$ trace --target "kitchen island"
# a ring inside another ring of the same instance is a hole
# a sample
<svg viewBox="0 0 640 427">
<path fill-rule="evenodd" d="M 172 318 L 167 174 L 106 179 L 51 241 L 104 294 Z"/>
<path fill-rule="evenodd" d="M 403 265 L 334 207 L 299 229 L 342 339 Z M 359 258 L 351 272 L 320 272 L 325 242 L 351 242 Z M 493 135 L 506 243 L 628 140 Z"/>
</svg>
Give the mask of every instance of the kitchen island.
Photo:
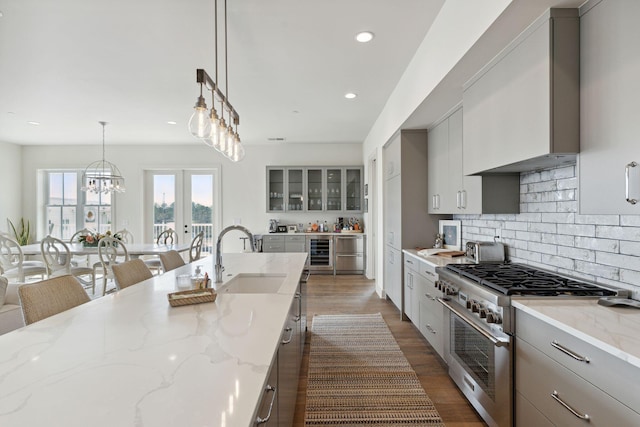
<svg viewBox="0 0 640 427">
<path fill-rule="evenodd" d="M 59 426 L 253 426 L 272 363 L 277 356 L 281 337 L 306 259 L 306 254 L 279 254 L 250 253 L 223 255 L 223 284 L 214 286 L 219 292 L 215 302 L 171 308 L 166 295 L 176 291 L 176 275 L 193 273 L 198 265 L 213 277 L 214 257 L 209 257 L 23 328 L 0 337 L 0 426 L 54 425 Z M 226 293 L 226 286 L 238 273 L 282 275 L 283 283 L 275 293 Z"/>
</svg>

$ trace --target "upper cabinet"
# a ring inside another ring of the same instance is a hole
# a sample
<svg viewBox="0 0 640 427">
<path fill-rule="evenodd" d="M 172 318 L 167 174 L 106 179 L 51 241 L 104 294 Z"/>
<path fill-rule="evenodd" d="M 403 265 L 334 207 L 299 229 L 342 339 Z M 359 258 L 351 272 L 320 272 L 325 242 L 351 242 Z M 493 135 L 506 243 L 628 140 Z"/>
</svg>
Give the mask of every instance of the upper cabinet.
<svg viewBox="0 0 640 427">
<path fill-rule="evenodd" d="M 284 168 L 267 168 L 267 211 L 274 212 L 284 211 L 285 199 L 285 178 L 284 180 L 285 172 Z"/>
<path fill-rule="evenodd" d="M 640 86 L 637 81 L 640 74 L 640 51 L 636 43 L 640 38 L 640 27 L 636 19 L 640 14 L 640 2 L 633 0 L 604 1 L 598 3 L 590 2 L 582 11 L 581 26 L 581 150 L 578 163 L 579 189 L 579 208 L 581 214 L 640 214 L 640 165 L 640 151 L 638 141 L 640 126 L 637 103 L 640 98 Z"/>
<path fill-rule="evenodd" d="M 463 176 L 463 146 L 466 142 L 463 136 L 463 109 L 459 108 L 429 131 L 428 136 L 428 176 L 429 214 L 470 214 L 493 213 L 519 213 L 519 174 L 505 174 L 486 176 Z"/>
<path fill-rule="evenodd" d="M 465 85 L 463 98 L 464 114 L 464 132 L 463 169 L 464 175 L 519 172 L 528 171 L 574 162 L 580 147 L 579 110 L 580 106 L 579 89 L 579 67 L 580 25 L 577 9 L 550 9 L 532 24 Z"/>
<path fill-rule="evenodd" d="M 355 213 L 362 212 L 363 200 L 362 182 L 363 166 L 353 167 L 267 167 L 267 212 L 293 211 L 318 212 Z"/>
</svg>

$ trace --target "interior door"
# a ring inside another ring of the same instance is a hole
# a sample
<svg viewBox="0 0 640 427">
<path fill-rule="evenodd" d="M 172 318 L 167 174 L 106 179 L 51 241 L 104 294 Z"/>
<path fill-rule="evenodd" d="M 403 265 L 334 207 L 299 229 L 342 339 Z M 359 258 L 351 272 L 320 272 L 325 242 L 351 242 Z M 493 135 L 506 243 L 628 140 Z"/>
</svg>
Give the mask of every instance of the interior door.
<svg viewBox="0 0 640 427">
<path fill-rule="evenodd" d="M 172 228 L 177 232 L 179 243 L 189 243 L 199 232 L 204 232 L 203 252 L 211 252 L 213 241 L 219 230 L 220 223 L 219 200 L 220 195 L 218 170 L 153 170 L 145 172 L 145 179 L 147 187 L 152 191 L 145 191 L 145 241 L 155 241 L 158 235 L 167 228 Z"/>
</svg>

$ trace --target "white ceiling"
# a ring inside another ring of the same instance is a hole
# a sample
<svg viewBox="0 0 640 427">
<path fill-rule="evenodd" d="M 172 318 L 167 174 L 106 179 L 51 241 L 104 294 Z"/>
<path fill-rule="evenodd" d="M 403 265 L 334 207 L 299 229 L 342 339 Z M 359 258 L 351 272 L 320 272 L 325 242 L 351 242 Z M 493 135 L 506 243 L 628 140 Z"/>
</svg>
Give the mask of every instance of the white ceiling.
<svg viewBox="0 0 640 427">
<path fill-rule="evenodd" d="M 188 133 L 187 122 L 199 91 L 195 81 L 196 68 L 205 68 L 210 75 L 215 75 L 213 0 L 0 0 L 0 141 L 21 144 L 99 144 L 102 136 L 98 121 L 107 121 L 107 144 L 200 144 Z M 246 144 L 267 143 L 268 138 L 286 138 L 286 142 L 363 142 L 445 0 L 228 0 L 228 98 L 240 115 L 240 136 Z M 356 32 L 370 30 L 377 35 L 372 42 L 364 45 L 353 40 Z M 224 88 L 224 51 L 220 46 L 218 81 Z M 354 100 L 345 100 L 344 94 L 351 91 L 360 95 Z"/>
</svg>

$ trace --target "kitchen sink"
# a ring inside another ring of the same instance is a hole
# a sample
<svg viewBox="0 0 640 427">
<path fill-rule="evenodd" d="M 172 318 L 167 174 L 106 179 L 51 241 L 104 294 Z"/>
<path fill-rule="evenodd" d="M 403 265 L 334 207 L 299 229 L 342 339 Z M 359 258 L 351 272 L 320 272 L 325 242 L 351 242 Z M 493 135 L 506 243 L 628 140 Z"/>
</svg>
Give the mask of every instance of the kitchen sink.
<svg viewBox="0 0 640 427">
<path fill-rule="evenodd" d="M 256 294 L 271 293 L 277 293 L 286 278 L 286 274 L 271 274 L 249 273 L 240 273 L 223 285 L 218 291 L 220 293 L 252 293 Z"/>
</svg>

